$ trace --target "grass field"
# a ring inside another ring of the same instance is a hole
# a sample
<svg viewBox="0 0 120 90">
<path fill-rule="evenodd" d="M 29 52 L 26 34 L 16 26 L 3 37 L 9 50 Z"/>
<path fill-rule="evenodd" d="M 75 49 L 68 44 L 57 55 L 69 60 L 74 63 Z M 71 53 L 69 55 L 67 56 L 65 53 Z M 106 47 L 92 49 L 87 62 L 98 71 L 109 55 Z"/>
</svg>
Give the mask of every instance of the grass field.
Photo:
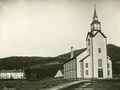
<svg viewBox="0 0 120 90">
<path fill-rule="evenodd" d="M 93 87 L 94 89 L 95 90 L 120 90 L 120 80 L 98 80 L 100 81 L 96 81 L 90 82 L 92 83 L 87 86 L 88 87 Z"/>
<path fill-rule="evenodd" d="M 48 89 L 53 87 L 56 86 L 62 85 L 69 82 L 73 82 L 69 80 L 57 79 L 52 78 L 48 78 L 40 81 L 35 81 L 19 80 L 1 80 L 0 83 L 0 90 L 4 90 L 2 89 L 6 86 L 12 88 L 16 88 L 16 90 L 45 90 L 46 88 Z M 83 83 L 80 83 L 75 85 L 69 86 L 65 88 L 61 89 L 62 90 L 120 90 L 120 80 L 94 80 L 92 81 L 87 82 Z M 90 84 L 87 84 L 88 83 Z M 91 88 L 93 89 L 90 89 Z"/>
<path fill-rule="evenodd" d="M 69 82 L 71 82 L 71 81 L 60 79 L 46 78 L 48 79 L 46 79 L 39 81 L 34 81 L 20 80 L 1 80 L 0 83 L 0 90 L 4 90 L 3 89 L 5 86 L 9 88 L 16 88 L 16 90 L 43 90 L 47 88 L 51 88 L 55 86 Z"/>
</svg>

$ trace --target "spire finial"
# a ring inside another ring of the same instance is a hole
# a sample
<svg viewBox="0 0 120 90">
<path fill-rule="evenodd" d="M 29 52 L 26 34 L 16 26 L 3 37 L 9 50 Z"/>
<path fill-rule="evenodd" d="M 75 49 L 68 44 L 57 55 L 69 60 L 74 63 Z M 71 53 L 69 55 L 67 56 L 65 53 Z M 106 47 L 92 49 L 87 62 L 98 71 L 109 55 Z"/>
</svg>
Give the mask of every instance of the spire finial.
<svg viewBox="0 0 120 90">
<path fill-rule="evenodd" d="M 96 9 L 96 4 L 94 2 L 94 9 Z"/>
<path fill-rule="evenodd" d="M 96 8 L 96 4 L 94 4 L 94 17 L 97 17 Z"/>
<path fill-rule="evenodd" d="M 96 8 L 96 4 L 95 0 L 93 0 L 94 8 Z"/>
</svg>

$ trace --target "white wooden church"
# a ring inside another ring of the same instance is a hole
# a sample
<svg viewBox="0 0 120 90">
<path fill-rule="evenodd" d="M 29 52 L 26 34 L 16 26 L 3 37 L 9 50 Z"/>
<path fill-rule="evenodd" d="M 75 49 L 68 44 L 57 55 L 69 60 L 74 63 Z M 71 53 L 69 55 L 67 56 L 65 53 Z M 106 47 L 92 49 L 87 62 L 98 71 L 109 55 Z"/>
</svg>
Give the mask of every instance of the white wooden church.
<svg viewBox="0 0 120 90">
<path fill-rule="evenodd" d="M 86 39 L 86 47 L 87 49 L 79 55 L 75 57 L 73 55 L 73 47 L 71 47 L 71 59 L 70 59 L 65 62 L 64 63 L 64 79 L 77 78 L 90 78 L 101 79 L 105 79 L 112 78 L 112 63 L 110 59 L 111 58 L 107 56 L 107 38 L 103 32 L 101 30 L 101 24 L 98 20 L 98 17 L 96 12 L 96 8 L 95 7 L 94 12 L 93 20 L 92 22 L 90 26 L 91 26 L 91 30 L 92 31 L 88 32 Z"/>
</svg>

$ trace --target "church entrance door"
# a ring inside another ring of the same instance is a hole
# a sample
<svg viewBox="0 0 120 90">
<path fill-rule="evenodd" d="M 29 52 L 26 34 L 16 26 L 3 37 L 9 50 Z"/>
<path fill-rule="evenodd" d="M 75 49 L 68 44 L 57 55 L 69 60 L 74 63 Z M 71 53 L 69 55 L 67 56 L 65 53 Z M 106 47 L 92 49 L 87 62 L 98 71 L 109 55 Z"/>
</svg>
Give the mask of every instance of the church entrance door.
<svg viewBox="0 0 120 90">
<path fill-rule="evenodd" d="M 103 78 L 103 69 L 98 69 L 98 76 L 99 78 Z"/>
</svg>

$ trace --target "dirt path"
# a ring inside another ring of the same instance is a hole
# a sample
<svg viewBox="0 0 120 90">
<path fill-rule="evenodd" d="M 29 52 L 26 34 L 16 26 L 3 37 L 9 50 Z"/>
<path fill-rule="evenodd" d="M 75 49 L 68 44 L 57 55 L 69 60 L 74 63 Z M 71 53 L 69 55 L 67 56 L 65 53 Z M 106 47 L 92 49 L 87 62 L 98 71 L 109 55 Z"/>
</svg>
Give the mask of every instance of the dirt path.
<svg viewBox="0 0 120 90">
<path fill-rule="evenodd" d="M 58 86 L 56 86 L 52 88 L 44 89 L 45 90 L 58 90 L 69 86 L 83 82 L 89 81 L 91 80 L 79 80 L 81 81 L 76 81 L 64 84 L 62 84 Z"/>
</svg>

